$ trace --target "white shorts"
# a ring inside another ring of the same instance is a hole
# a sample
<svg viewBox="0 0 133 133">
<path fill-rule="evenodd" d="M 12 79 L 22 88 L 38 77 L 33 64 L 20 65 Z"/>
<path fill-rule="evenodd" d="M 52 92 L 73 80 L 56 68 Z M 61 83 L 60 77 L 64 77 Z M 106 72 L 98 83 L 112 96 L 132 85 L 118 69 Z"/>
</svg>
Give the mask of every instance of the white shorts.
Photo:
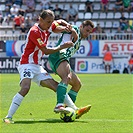
<svg viewBox="0 0 133 133">
<path fill-rule="evenodd" d="M 36 83 L 40 86 L 40 81 L 48 79 L 52 79 L 52 78 L 42 66 L 34 64 L 23 64 L 18 66 L 18 70 L 20 75 L 20 84 L 22 80 L 26 78 L 28 78 L 32 79 L 32 81 Z"/>
<path fill-rule="evenodd" d="M 104 61 L 105 65 L 111 65 L 112 63 L 112 61 Z"/>
</svg>

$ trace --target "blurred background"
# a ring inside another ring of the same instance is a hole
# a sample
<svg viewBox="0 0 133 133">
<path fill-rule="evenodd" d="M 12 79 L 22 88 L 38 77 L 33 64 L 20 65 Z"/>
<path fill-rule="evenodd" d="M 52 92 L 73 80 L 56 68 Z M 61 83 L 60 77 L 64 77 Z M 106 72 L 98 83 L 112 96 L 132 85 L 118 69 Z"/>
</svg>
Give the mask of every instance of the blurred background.
<svg viewBox="0 0 133 133">
<path fill-rule="evenodd" d="M 109 47 L 113 57 L 113 61 L 111 64 L 111 68 L 110 73 L 114 73 L 114 70 L 118 70 L 117 73 L 126 73 L 131 74 L 133 70 L 133 64 L 131 60 L 132 55 L 133 51 L 133 0 L 0 0 L 0 73 L 17 73 L 17 66 L 19 62 L 20 57 L 23 51 L 24 46 L 27 33 L 31 26 L 38 21 L 38 16 L 40 12 L 44 9 L 48 9 L 52 10 L 55 14 L 55 19 L 63 19 L 72 24 L 79 26 L 82 22 L 82 21 L 90 19 L 94 22 L 95 28 L 92 34 L 86 39 L 81 41 L 81 46 L 79 50 L 73 57 L 70 61 L 73 70 L 77 73 L 106 73 L 105 69 L 105 65 L 103 62 L 104 55 L 108 47 Z M 48 46 L 53 47 L 57 42 L 60 34 L 56 34 L 52 33 L 50 37 L 48 42 Z M 48 72 L 52 72 L 50 68 L 47 60 L 47 56 L 42 57 L 42 65 L 46 68 Z"/>
</svg>

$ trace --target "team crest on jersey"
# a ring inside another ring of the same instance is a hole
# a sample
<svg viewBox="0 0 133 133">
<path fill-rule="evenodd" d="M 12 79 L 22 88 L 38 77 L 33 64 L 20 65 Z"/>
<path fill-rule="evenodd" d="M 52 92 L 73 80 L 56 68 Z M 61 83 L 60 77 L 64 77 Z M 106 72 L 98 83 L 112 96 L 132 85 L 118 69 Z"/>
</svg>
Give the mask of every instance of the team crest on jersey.
<svg viewBox="0 0 133 133">
<path fill-rule="evenodd" d="M 42 38 L 38 38 L 37 40 L 39 44 L 39 45 L 43 45 L 45 43 L 40 39 Z"/>
</svg>

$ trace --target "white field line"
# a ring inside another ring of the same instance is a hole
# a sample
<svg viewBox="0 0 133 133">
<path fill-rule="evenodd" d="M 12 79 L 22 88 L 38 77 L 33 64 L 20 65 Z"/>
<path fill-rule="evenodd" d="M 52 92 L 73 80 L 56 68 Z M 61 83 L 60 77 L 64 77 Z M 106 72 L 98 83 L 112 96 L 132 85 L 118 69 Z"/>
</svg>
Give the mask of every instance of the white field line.
<svg viewBox="0 0 133 133">
<path fill-rule="evenodd" d="M 81 121 L 79 120 L 83 121 L 87 121 L 90 122 L 88 121 L 93 122 L 133 122 L 133 120 L 129 120 L 119 119 L 113 119 L 115 120 L 111 119 L 77 119 L 77 121 Z M 53 120 L 51 119 L 14 119 L 14 121 L 28 121 L 26 122 L 31 121 L 51 121 Z M 56 120 L 54 119 L 53 119 L 54 122 Z"/>
<path fill-rule="evenodd" d="M 119 119 L 85 119 L 83 120 L 94 122 L 92 121 L 97 122 L 133 122 L 133 120 L 129 120 Z"/>
</svg>

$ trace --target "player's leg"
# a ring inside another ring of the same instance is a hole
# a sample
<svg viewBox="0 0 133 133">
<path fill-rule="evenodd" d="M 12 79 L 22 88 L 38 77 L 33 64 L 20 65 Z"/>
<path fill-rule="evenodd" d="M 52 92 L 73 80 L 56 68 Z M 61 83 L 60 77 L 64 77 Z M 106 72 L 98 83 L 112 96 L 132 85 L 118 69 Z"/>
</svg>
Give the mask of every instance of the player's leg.
<svg viewBox="0 0 133 133">
<path fill-rule="evenodd" d="M 109 64 L 108 67 L 108 73 L 110 73 L 111 68 L 111 64 Z"/>
<path fill-rule="evenodd" d="M 42 80 L 40 84 L 41 84 L 41 86 L 49 88 L 56 92 L 56 87 L 57 89 L 58 84 L 56 84 L 56 81 L 55 83 L 53 79 L 45 79 L 43 80 Z M 58 113 L 59 112 L 63 112 L 70 113 L 68 112 L 67 112 L 64 106 L 64 101 L 61 105 L 60 103 L 60 107 L 59 105 L 58 108 L 55 110 L 54 108 L 54 112 Z"/>
<path fill-rule="evenodd" d="M 60 73 L 59 77 L 60 76 L 62 80 L 63 78 L 63 82 L 64 84 L 69 84 L 67 82 L 67 76 L 68 74 L 64 71 L 64 65 L 67 66 L 68 62 L 66 60 L 65 63 L 62 63 L 62 60 L 65 60 L 66 57 L 63 58 L 64 55 L 61 56 L 61 53 L 57 52 L 58 53 L 52 54 L 49 56 L 49 60 L 50 66 L 53 71 L 53 72 L 57 73 L 57 70 L 59 75 Z M 72 99 L 68 98 L 70 97 L 66 95 L 65 100 L 64 98 L 64 103 L 68 105 L 67 106 L 71 107 L 75 104 L 70 104 L 73 103 L 69 101 Z M 59 83 L 58 88 L 58 92 L 60 93 L 60 90 L 59 88 L 63 88 L 62 90 L 66 90 L 67 88 L 67 85 L 65 86 L 66 85 L 62 85 L 64 86 L 62 87 L 61 83 Z M 70 67 L 69 65 L 67 68 L 69 68 L 68 71 L 69 74 L 70 72 Z M 77 107 L 75 108 L 74 106 L 74 109 L 77 109 Z M 62 76 L 62 75 L 66 75 L 63 77 Z M 65 72 L 65 74 L 63 73 Z"/>
<path fill-rule="evenodd" d="M 42 80 L 40 83 L 40 84 L 42 87 L 46 87 L 54 91 L 55 93 L 58 86 L 58 82 L 57 82 L 53 79 L 48 79 L 46 80 Z M 71 99 L 67 93 L 66 93 L 65 97 L 64 102 L 65 105 L 74 109 L 75 110 L 77 110 L 79 108 L 77 107 L 76 106 Z M 62 106 L 64 107 L 64 105 Z M 64 109 L 65 108 L 63 108 L 63 109 Z"/>
<path fill-rule="evenodd" d="M 22 80 L 24 81 L 21 82 L 21 90 L 13 97 L 12 102 L 8 111 L 8 113 L 6 117 L 4 118 L 4 122 L 7 123 L 14 123 L 12 119 L 13 116 L 19 107 L 24 97 L 28 92 L 30 88 L 31 80 L 31 79 L 26 78 Z"/>
<path fill-rule="evenodd" d="M 55 108 L 55 113 L 57 108 L 58 111 L 58 107 L 64 103 L 64 99 L 66 94 L 69 81 L 71 77 L 70 65 L 69 64 L 67 61 L 62 61 L 59 65 L 57 69 L 56 70 L 61 79 L 61 81 L 58 85 L 57 89 L 56 93 L 57 91 L 57 104 Z"/>
<path fill-rule="evenodd" d="M 133 65 L 131 63 L 131 74 L 133 71 Z"/>
<path fill-rule="evenodd" d="M 58 105 L 62 104 L 64 100 L 65 95 L 67 90 L 68 82 L 71 86 L 72 84 L 72 87 L 68 94 L 69 94 L 69 95 L 73 102 L 75 102 L 77 95 L 78 92 L 81 86 L 81 84 L 80 80 L 76 75 L 75 73 L 71 71 L 71 69 L 70 64 L 66 61 L 62 61 L 59 65 L 57 69 L 56 70 L 61 79 L 61 81 L 58 85 L 57 90 L 57 106 L 55 107 L 58 107 Z"/>
<path fill-rule="evenodd" d="M 131 64 L 129 65 L 129 69 L 130 75 L 132 73 L 133 69 L 133 65 Z"/>
<path fill-rule="evenodd" d="M 69 92 L 68 93 L 70 97 L 73 101 L 74 103 L 76 100 L 76 98 L 79 91 L 81 87 L 81 82 L 78 76 L 72 71 L 72 76 L 69 83 L 72 87 L 71 88 Z M 76 111 L 76 119 L 80 118 L 80 117 L 89 111 L 91 107 L 91 105 L 87 105 L 87 106 L 80 108 L 77 110 Z"/>
<path fill-rule="evenodd" d="M 21 79 L 20 84 L 21 88 L 19 92 L 13 97 L 12 102 L 11 104 L 7 115 L 3 120 L 5 123 L 14 123 L 12 119 L 13 116 L 19 107 L 24 97 L 29 91 L 31 83 L 31 79 L 33 78 L 33 74 L 30 68 L 28 70 L 28 66 L 26 65 L 20 65 L 18 68 L 18 70 L 20 74 Z"/>
<path fill-rule="evenodd" d="M 69 84 L 72 86 L 69 92 L 68 93 L 68 94 L 74 103 L 75 103 L 77 95 L 81 87 L 81 82 L 78 76 L 71 70 L 71 76 L 72 74 L 70 81 L 69 79 Z"/>
<path fill-rule="evenodd" d="M 107 61 L 105 61 L 105 73 L 107 73 L 107 68 L 108 70 L 107 66 L 108 68 L 107 63 Z"/>
<path fill-rule="evenodd" d="M 40 73 L 41 74 L 36 75 L 33 80 L 35 82 L 39 85 L 43 86 L 41 87 L 46 87 L 54 91 L 55 93 L 59 83 L 52 78 L 46 71 L 47 70 L 44 70 L 41 66 Z M 74 109 L 78 109 L 77 108 L 76 106 L 68 95 L 67 93 L 65 96 L 65 98 L 64 103 L 61 105 L 64 105 L 59 107 L 61 107 L 61 109 L 67 110 L 63 108 L 64 106 L 65 105 L 64 104 Z M 60 110 L 62 111 L 64 110 Z"/>
</svg>

